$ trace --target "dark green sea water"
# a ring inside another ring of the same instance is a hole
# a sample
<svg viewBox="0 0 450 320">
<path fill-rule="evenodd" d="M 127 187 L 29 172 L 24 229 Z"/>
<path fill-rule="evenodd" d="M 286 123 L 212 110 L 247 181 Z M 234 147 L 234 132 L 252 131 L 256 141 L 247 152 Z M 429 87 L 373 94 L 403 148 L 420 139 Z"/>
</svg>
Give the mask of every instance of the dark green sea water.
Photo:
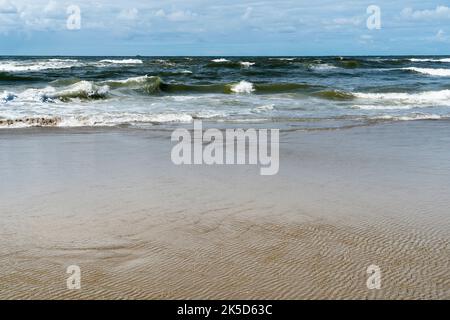
<svg viewBox="0 0 450 320">
<path fill-rule="evenodd" d="M 298 128 L 331 128 L 356 125 L 368 125 L 385 121 L 404 121 L 446 119 L 450 117 L 450 58 L 441 56 L 428 57 L 0 57 L 0 128 L 35 126 L 152 126 L 171 123 L 190 123 L 194 118 L 220 123 L 271 123 L 284 124 Z"/>
</svg>

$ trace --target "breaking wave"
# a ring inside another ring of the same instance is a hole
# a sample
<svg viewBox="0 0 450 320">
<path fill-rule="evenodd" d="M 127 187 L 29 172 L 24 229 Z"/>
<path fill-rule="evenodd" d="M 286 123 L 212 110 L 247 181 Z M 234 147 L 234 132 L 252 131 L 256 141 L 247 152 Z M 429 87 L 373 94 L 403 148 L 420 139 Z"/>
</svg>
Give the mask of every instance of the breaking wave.
<svg viewBox="0 0 450 320">
<path fill-rule="evenodd" d="M 440 63 L 438 62 L 446 63 L 450 63 L 450 58 L 435 59 L 431 58 L 412 58 L 407 60 L 414 62 L 435 62 Z"/>
<path fill-rule="evenodd" d="M 446 77 L 450 76 L 450 69 L 438 68 L 439 69 L 429 68 L 421 68 L 413 67 L 410 67 L 406 68 L 402 68 L 403 70 L 407 70 L 415 72 L 429 75 L 434 76 L 439 76 Z"/>
<path fill-rule="evenodd" d="M 120 64 L 143 64 L 143 61 L 139 59 L 103 59 L 104 60 L 100 60 L 100 63 Z"/>
<path fill-rule="evenodd" d="M 32 72 L 45 70 L 58 69 L 64 69 L 71 68 L 75 66 L 81 66 L 78 60 L 74 59 L 49 59 L 45 60 L 24 60 L 20 61 L 14 60 L 8 60 L 0 61 L 0 72 Z"/>
<path fill-rule="evenodd" d="M 434 105 L 450 105 L 450 90 L 442 90 L 438 91 L 429 91 L 417 93 L 354 93 L 354 97 L 370 100 L 384 101 L 401 103 L 411 105 L 419 104 Z M 387 107 L 385 106 L 380 106 L 379 108 Z M 369 105 L 368 108 L 372 108 Z"/>
</svg>

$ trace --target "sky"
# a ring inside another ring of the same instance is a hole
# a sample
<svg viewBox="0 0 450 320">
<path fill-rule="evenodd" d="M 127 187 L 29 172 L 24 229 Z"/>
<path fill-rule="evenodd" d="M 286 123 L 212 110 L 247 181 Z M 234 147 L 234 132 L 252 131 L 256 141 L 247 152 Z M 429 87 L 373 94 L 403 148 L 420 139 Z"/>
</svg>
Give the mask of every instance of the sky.
<svg viewBox="0 0 450 320">
<path fill-rule="evenodd" d="M 0 55 L 36 55 L 149 56 L 225 56 L 270 55 L 276 56 L 319 55 L 450 55 L 450 1 L 420 0 L 403 1 L 381 0 L 366 1 L 362 0 L 269 0 L 252 1 L 238 0 L 168 0 L 162 1 L 120 0 L 0 0 Z M 373 8 L 379 8 L 379 16 Z"/>
</svg>

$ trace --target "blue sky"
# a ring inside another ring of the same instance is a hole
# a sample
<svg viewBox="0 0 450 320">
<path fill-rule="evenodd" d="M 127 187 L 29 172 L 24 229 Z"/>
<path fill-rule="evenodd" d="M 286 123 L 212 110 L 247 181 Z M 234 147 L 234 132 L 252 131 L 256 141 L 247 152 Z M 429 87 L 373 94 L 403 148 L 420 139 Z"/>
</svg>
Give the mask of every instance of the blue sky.
<svg viewBox="0 0 450 320">
<path fill-rule="evenodd" d="M 118 0 L 0 0 L 0 55 L 212 55 L 217 56 L 238 55 L 349 55 L 450 54 L 450 2 L 427 0 L 428 1 L 348 0 L 337 1 L 325 0 L 308 1 L 298 0 L 245 1 L 231 0 L 170 0 L 166 1 Z M 81 11 L 81 28 L 77 30 L 67 30 L 67 8 L 71 5 L 77 5 Z M 366 9 L 370 5 L 377 5 L 381 11 L 381 28 L 369 30 L 366 22 L 369 16 Z"/>
</svg>

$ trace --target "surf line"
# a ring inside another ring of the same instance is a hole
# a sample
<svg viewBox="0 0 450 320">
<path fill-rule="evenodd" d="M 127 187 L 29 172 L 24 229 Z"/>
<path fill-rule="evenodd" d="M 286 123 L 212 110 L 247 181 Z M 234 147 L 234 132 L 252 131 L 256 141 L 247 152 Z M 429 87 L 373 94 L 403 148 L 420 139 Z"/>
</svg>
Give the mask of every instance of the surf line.
<svg viewBox="0 0 450 320">
<path fill-rule="evenodd" d="M 183 128 L 179 128 L 173 131 L 171 138 L 171 142 L 179 142 L 172 148 L 171 155 L 172 162 L 177 165 L 199 165 L 203 164 L 210 165 L 260 165 L 260 175 L 274 175 L 278 173 L 279 169 L 279 129 L 258 129 L 250 128 L 246 130 L 242 129 L 230 129 L 222 130 L 211 128 L 203 131 L 202 120 L 194 120 L 193 129 L 193 138 L 190 130 Z"/>
</svg>

